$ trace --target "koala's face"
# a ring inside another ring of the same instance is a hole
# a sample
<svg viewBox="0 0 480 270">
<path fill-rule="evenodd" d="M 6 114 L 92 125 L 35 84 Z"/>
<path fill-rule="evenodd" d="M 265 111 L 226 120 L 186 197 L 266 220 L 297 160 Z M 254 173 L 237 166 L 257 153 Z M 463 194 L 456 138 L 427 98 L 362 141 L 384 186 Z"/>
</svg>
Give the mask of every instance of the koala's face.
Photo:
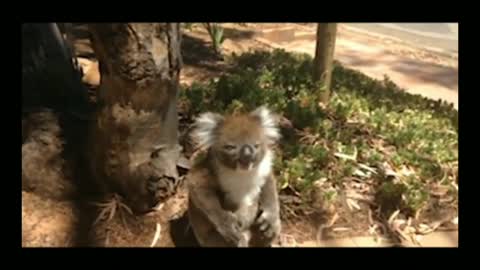
<svg viewBox="0 0 480 270">
<path fill-rule="evenodd" d="M 260 119 L 257 118 L 250 115 L 243 115 L 241 116 L 237 116 L 227 117 L 219 126 L 217 131 L 217 138 L 215 142 L 212 146 L 212 150 L 219 161 L 227 167 L 234 169 L 250 170 L 258 165 L 263 158 L 267 148 L 267 139 L 264 135 Z"/>
<path fill-rule="evenodd" d="M 217 114 L 207 113 L 197 119 L 197 128 L 194 134 L 200 142 L 202 144 L 211 150 L 218 161 L 225 166 L 232 169 L 247 170 L 251 170 L 257 167 L 264 157 L 268 149 L 270 144 L 274 143 L 280 136 L 269 111 L 262 107 L 248 114 L 223 117 Z"/>
</svg>

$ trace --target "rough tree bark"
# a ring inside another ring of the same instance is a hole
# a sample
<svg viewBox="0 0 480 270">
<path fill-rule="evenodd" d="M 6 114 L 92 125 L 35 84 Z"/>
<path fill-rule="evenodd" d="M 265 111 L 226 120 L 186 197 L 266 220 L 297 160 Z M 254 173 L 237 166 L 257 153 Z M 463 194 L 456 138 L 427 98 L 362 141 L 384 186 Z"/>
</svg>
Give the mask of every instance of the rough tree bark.
<svg viewBox="0 0 480 270">
<path fill-rule="evenodd" d="M 330 89 L 332 70 L 334 52 L 335 46 L 337 27 L 337 23 L 319 23 L 317 27 L 317 37 L 315 58 L 314 62 L 313 79 L 314 81 L 318 82 L 321 87 L 319 93 L 319 97 L 320 101 L 324 103 L 328 102 L 330 95 Z"/>
<path fill-rule="evenodd" d="M 180 151 L 177 135 L 177 112 L 176 107 L 181 59 L 180 46 L 181 40 L 179 23 L 126 23 L 124 24 L 94 24 L 88 25 L 92 35 L 92 45 L 99 61 L 101 78 L 98 97 L 99 108 L 96 113 L 96 120 L 92 128 L 90 148 L 91 168 L 97 181 L 109 192 L 114 192 L 122 195 L 127 203 L 134 212 L 140 214 L 148 211 L 158 203 L 174 194 L 179 183 L 176 165 Z"/>
</svg>

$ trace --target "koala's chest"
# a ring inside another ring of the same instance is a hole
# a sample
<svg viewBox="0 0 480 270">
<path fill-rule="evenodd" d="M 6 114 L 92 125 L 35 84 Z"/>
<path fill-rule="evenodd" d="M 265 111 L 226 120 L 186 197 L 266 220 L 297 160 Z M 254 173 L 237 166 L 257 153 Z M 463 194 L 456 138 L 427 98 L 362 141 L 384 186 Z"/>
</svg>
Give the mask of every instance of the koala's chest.
<svg viewBox="0 0 480 270">
<path fill-rule="evenodd" d="M 265 177 L 259 176 L 256 172 L 248 173 L 234 173 L 224 172 L 222 175 L 222 180 L 220 184 L 221 188 L 224 193 L 224 197 L 226 205 L 230 208 L 238 208 L 242 206 L 247 206 L 258 203 L 258 197 L 263 186 L 265 182 Z"/>
</svg>

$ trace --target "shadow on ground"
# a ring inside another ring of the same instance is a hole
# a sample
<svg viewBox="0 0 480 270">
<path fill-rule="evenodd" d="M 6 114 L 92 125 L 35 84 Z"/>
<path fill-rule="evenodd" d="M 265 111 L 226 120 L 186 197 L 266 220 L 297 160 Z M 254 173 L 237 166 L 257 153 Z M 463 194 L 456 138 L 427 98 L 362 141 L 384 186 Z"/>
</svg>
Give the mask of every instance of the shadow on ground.
<svg viewBox="0 0 480 270">
<path fill-rule="evenodd" d="M 250 30 L 243 30 L 226 27 L 223 27 L 224 31 L 223 33 L 225 38 L 232 39 L 230 40 L 238 41 L 244 39 L 249 39 L 254 37 L 255 32 Z"/>
<path fill-rule="evenodd" d="M 182 53 L 183 61 L 186 65 L 190 65 L 196 67 L 206 69 L 210 71 L 220 72 L 223 68 L 218 66 L 216 63 L 219 61 L 219 57 L 217 55 L 213 50 L 209 42 L 203 41 L 203 40 L 183 33 L 182 38 L 181 51 Z"/>
<path fill-rule="evenodd" d="M 399 61 L 398 58 L 383 52 L 379 53 L 367 58 L 360 55 L 358 51 L 350 50 L 344 50 L 340 56 L 339 54 L 339 59 L 356 68 L 372 69 L 390 66 L 391 71 L 397 72 L 404 76 L 420 82 L 441 86 L 457 92 L 458 90 L 458 68 L 443 66 L 437 64 L 407 59 L 406 58 Z M 384 73 L 388 73 L 386 67 Z"/>
</svg>

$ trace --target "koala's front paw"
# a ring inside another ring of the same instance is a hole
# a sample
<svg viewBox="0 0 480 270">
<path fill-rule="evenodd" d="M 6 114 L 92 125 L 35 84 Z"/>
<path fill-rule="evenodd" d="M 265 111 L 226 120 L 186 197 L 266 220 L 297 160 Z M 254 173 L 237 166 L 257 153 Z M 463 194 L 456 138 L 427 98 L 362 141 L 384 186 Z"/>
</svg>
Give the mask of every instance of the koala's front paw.
<svg viewBox="0 0 480 270">
<path fill-rule="evenodd" d="M 272 239 L 276 238 L 280 233 L 281 225 L 281 224 L 279 216 L 269 211 L 264 210 L 259 216 L 256 220 L 256 222 L 255 222 L 258 227 L 260 232 L 262 233 L 265 238 Z"/>
<path fill-rule="evenodd" d="M 245 224 L 235 216 L 231 214 L 227 214 L 222 221 L 222 224 L 217 226 L 217 231 L 224 237 L 226 241 L 237 247 L 246 247 L 248 244 L 248 240 L 245 236 L 243 232 L 244 230 Z"/>
</svg>

